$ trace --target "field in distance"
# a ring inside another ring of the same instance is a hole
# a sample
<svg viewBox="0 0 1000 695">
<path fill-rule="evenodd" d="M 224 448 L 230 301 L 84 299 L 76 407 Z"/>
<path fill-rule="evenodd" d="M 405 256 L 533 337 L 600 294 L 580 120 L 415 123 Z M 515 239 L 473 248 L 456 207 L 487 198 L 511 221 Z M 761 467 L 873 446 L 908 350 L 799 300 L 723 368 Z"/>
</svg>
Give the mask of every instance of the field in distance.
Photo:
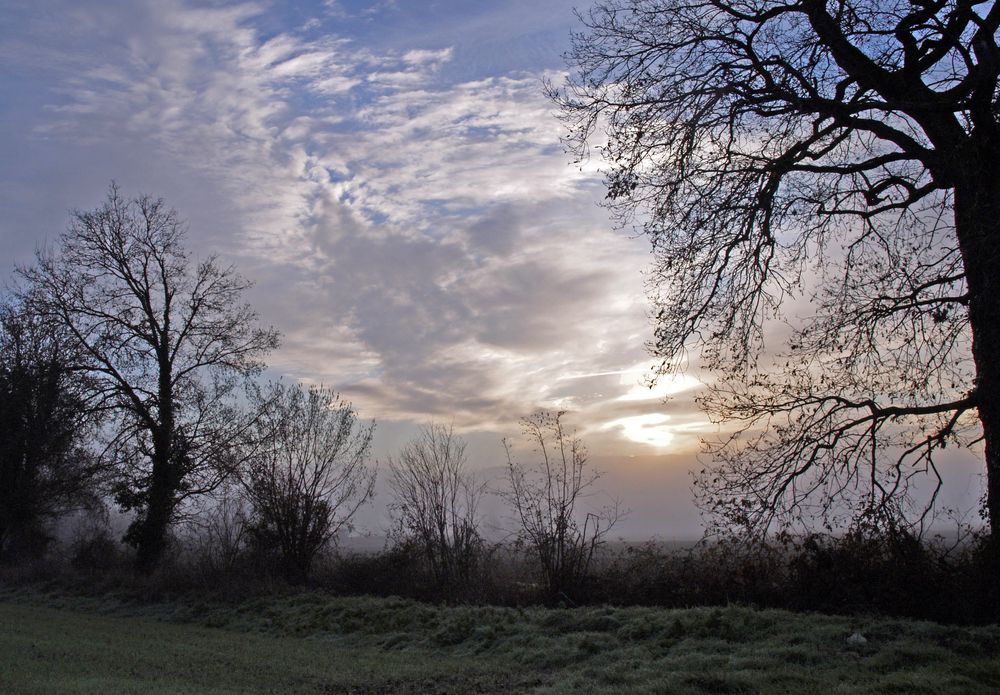
<svg viewBox="0 0 1000 695">
<path fill-rule="evenodd" d="M 1000 626 L 968 628 L 905 620 L 852 618 L 733 607 L 680 609 L 624 608 L 559 609 L 433 606 L 401 599 L 353 598 L 304 593 L 258 599 L 236 604 L 176 602 L 140 603 L 120 597 L 88 598 L 23 590 L 0 592 L 0 691 L 15 693 L 217 693 L 244 692 L 359 693 L 663 693 L 983 693 L 1000 691 Z"/>
</svg>

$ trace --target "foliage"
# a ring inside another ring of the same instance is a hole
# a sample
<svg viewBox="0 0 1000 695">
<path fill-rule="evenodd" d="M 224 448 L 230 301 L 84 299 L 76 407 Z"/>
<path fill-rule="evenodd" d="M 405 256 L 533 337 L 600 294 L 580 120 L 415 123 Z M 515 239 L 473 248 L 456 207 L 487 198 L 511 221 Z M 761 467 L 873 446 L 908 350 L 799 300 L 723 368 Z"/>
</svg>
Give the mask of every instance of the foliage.
<svg viewBox="0 0 1000 695">
<path fill-rule="evenodd" d="M 96 418 L 83 393 L 83 384 L 70 369 L 71 356 L 63 336 L 53 332 L 36 318 L 24 313 L 23 307 L 0 306 L 0 560 L 19 554 L 40 554 L 49 540 L 48 524 L 72 511 L 85 508 L 94 509 L 100 506 L 98 491 L 102 469 L 97 453 L 88 448 L 88 441 L 95 430 Z"/>
<path fill-rule="evenodd" d="M 275 383 L 267 391 L 256 393 L 254 410 L 260 413 L 252 428 L 253 451 L 248 457 L 248 467 L 241 473 L 250 508 L 250 530 L 260 548 L 277 548 L 282 572 L 291 581 L 305 581 L 316 554 L 342 529 L 348 529 L 355 514 L 373 496 L 376 470 L 369 462 L 374 424 L 359 424 L 355 410 L 329 389 Z"/>
<path fill-rule="evenodd" d="M 68 552 L 70 564 L 75 572 L 86 573 L 109 573 L 115 570 L 121 563 L 123 558 L 122 547 L 112 536 L 106 524 L 102 523 L 98 520 L 91 519 L 89 523 L 77 523 L 74 533 L 69 545 Z"/>
<path fill-rule="evenodd" d="M 92 405 L 116 416 L 108 445 L 112 460 L 119 464 L 115 495 L 122 508 L 138 512 L 127 538 L 138 548 L 137 561 L 147 570 L 155 566 L 166 547 L 167 531 L 186 500 L 211 491 L 227 479 L 239 462 L 231 457 L 248 424 L 232 398 L 240 380 L 262 370 L 261 356 L 277 345 L 277 332 L 256 326 L 256 315 L 240 298 L 250 284 L 212 256 L 195 264 L 184 247 L 185 226 L 163 201 L 143 196 L 127 201 L 113 184 L 104 203 L 93 211 L 75 212 L 70 226 L 53 249 L 39 250 L 35 266 L 18 269 L 24 284 L 21 295 L 27 310 L 39 319 L 55 325 L 69 336 L 76 359 L 70 368 L 88 378 Z"/>
<path fill-rule="evenodd" d="M 594 495 L 593 487 L 601 475 L 587 469 L 587 453 L 581 441 L 571 432 L 566 431 L 562 422 L 563 412 L 552 413 L 542 412 L 522 420 L 523 433 L 533 448 L 532 453 L 537 458 L 532 464 L 525 464 L 516 460 L 510 442 L 504 441 L 508 465 L 508 488 L 504 493 L 519 525 L 518 532 L 520 540 L 536 556 L 543 582 L 550 598 L 555 599 L 576 589 L 587 574 L 595 551 L 622 515 L 618 500 L 596 508 L 584 508 L 587 498 Z"/>
<path fill-rule="evenodd" d="M 656 306 L 654 353 L 662 358 L 661 372 L 679 368 L 687 351 L 696 349 L 717 378 L 704 403 L 713 416 L 736 427 L 737 433 L 710 448 L 721 464 L 698 479 L 702 503 L 724 523 L 762 532 L 776 524 L 837 523 L 842 513 L 896 515 L 918 524 L 929 510 L 907 495 L 913 475 L 926 471 L 934 482 L 939 450 L 952 442 L 966 447 L 985 441 L 988 516 L 1000 526 L 1000 286 L 1000 186 L 994 170 L 1000 151 L 998 97 L 1000 9 L 992 3 L 937 0 L 914 2 L 871 0 L 602 0 L 586 15 L 569 59 L 574 71 L 565 89 L 551 88 L 569 126 L 569 143 L 582 158 L 596 140 L 606 161 L 608 202 L 623 225 L 639 222 L 652 241 L 656 262 L 649 281 Z"/>
<path fill-rule="evenodd" d="M 844 535 L 786 536 L 769 542 L 729 536 L 695 545 L 651 542 L 644 545 L 608 543 L 596 551 L 588 571 L 566 594 L 553 597 L 548 586 L 539 580 L 539 562 L 533 549 L 514 545 L 486 545 L 466 585 L 441 585 L 429 571 L 421 548 L 414 544 L 392 544 L 377 552 L 343 551 L 319 554 L 310 567 L 309 585 L 335 595 L 401 596 L 422 601 L 520 607 L 557 602 L 572 605 L 660 606 L 667 607 L 744 605 L 860 616 L 887 615 L 959 624 L 985 624 L 1000 621 L 1000 592 L 996 585 L 996 554 L 988 537 L 927 543 L 901 528 L 891 532 L 872 527 L 858 527 Z M 9 588 L 35 585 L 92 596 L 113 593 L 135 600 L 181 595 L 192 601 L 246 601 L 288 591 L 298 579 L 281 577 L 274 549 L 258 548 L 252 538 L 231 554 L 212 540 L 214 532 L 206 527 L 181 537 L 185 549 L 169 554 L 154 573 L 137 575 L 128 570 L 128 554 L 109 536 L 105 525 L 82 526 L 66 548 L 38 560 L 0 566 L 0 584 Z"/>
<path fill-rule="evenodd" d="M 377 552 L 340 552 L 320 563 L 314 573 L 315 583 L 328 589 L 336 595 L 348 595 L 399 596 L 427 600 L 442 599 L 443 592 L 437 587 L 426 586 L 424 562 L 420 549 L 410 544 L 394 543 Z"/>
<path fill-rule="evenodd" d="M 397 458 L 388 460 L 389 476 L 388 483 L 394 500 L 390 508 L 397 526 L 398 541 L 402 543 L 412 542 L 420 550 L 430 569 L 437 584 L 446 589 L 468 586 L 484 543 L 478 529 L 477 506 L 485 490 L 484 484 L 478 483 L 467 469 L 466 444 L 448 427 L 433 424 L 421 429 L 417 437 L 407 443 Z"/>
</svg>

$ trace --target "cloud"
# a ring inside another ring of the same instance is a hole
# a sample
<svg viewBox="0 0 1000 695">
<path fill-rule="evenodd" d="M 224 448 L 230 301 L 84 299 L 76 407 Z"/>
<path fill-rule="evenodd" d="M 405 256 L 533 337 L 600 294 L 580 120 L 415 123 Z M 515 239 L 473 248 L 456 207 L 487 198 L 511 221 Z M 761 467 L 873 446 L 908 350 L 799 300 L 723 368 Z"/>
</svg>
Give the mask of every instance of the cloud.
<svg viewBox="0 0 1000 695">
<path fill-rule="evenodd" d="M 275 371 L 337 387 L 368 415 L 396 420 L 450 419 L 466 430 L 511 431 L 518 417 L 541 407 L 571 408 L 582 431 L 623 444 L 622 427 L 604 427 L 607 422 L 667 417 L 677 437 L 695 426 L 686 415 L 663 405 L 660 391 L 645 399 L 635 389 L 639 379 L 565 380 L 566 375 L 631 370 L 645 359 L 648 320 L 640 273 L 648 259 L 646 241 L 611 232 L 605 212 L 595 205 L 601 185 L 593 172 L 570 167 L 559 143 L 561 128 L 541 90 L 541 72 L 516 72 L 457 82 L 442 71 L 456 52 L 438 45 L 376 52 L 339 35 L 322 34 L 323 22 L 301 22 L 301 28 L 269 33 L 257 28 L 267 8 L 254 2 L 207 8 L 170 0 L 140 4 L 129 25 L 118 25 L 101 51 L 74 53 L 78 64 L 67 72 L 65 55 L 49 58 L 61 75 L 59 97 L 35 131 L 76 144 L 85 139 L 120 148 L 191 180 L 223 201 L 226 222 L 207 246 L 237 259 L 242 270 L 259 281 L 253 297 L 263 316 L 286 334 L 282 349 L 270 360 Z M 343 12 L 343 6 L 328 2 L 328 12 Z"/>
<path fill-rule="evenodd" d="M 453 48 L 450 47 L 438 50 L 416 49 L 405 52 L 402 57 L 403 62 L 412 65 L 420 66 L 425 65 L 439 65 L 452 59 L 453 52 Z"/>
</svg>

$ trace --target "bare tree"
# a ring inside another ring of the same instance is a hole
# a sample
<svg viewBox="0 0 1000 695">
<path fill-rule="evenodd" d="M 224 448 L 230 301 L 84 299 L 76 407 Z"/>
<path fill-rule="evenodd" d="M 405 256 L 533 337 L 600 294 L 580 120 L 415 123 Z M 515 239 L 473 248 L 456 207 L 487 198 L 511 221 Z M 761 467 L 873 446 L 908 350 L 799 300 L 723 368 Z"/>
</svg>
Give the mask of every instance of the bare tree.
<svg viewBox="0 0 1000 695">
<path fill-rule="evenodd" d="M 868 515 L 908 513 L 914 521 L 930 510 L 906 495 L 911 475 L 920 470 L 937 477 L 936 453 L 949 442 L 969 447 L 985 441 L 988 517 L 994 529 L 1000 528 L 1000 208 L 998 96 L 1000 4 L 971 0 L 604 0 L 588 12 L 569 59 L 575 71 L 566 87 L 552 90 L 570 127 L 570 143 L 581 157 L 599 134 L 604 135 L 609 204 L 623 225 L 641 223 L 652 241 L 657 263 L 650 280 L 657 312 L 653 352 L 663 358 L 662 372 L 671 371 L 687 349 L 700 350 L 719 381 L 704 403 L 712 414 L 739 427 L 736 436 L 712 448 L 722 464 L 699 479 L 705 504 L 731 522 L 762 530 L 777 522 L 830 517 L 847 507 Z M 773 324 L 794 320 L 782 349 L 775 349 Z M 788 310 L 789 300 L 810 299 L 805 319 Z"/>
<path fill-rule="evenodd" d="M 374 423 L 363 425 L 358 422 L 356 411 L 333 392 L 321 387 L 304 388 L 276 383 L 267 391 L 256 395 L 257 408 L 262 414 L 254 428 L 255 451 L 244 474 L 245 489 L 251 505 L 250 528 L 260 544 L 276 548 L 280 554 L 281 568 L 288 580 L 299 582 L 306 580 L 316 554 L 342 529 L 348 528 L 358 509 L 372 498 L 377 470 L 369 462 Z"/>
<path fill-rule="evenodd" d="M 97 453 L 88 445 L 99 423 L 86 398 L 84 385 L 71 370 L 72 354 L 66 346 L 65 336 L 53 332 L 20 306 L 0 304 L 0 561 L 15 555 L 40 554 L 49 539 L 48 524 L 71 511 L 101 508 L 99 493 L 104 471 Z"/>
<path fill-rule="evenodd" d="M 421 429 L 420 433 L 404 447 L 397 459 L 389 459 L 389 486 L 395 498 L 391 508 L 403 540 L 413 540 L 422 552 L 438 585 L 446 587 L 458 587 L 468 584 L 482 545 L 477 508 L 486 486 L 477 482 L 467 468 L 466 443 L 454 434 L 452 427 L 433 424 Z"/>
<path fill-rule="evenodd" d="M 520 527 L 518 531 L 520 540 L 536 555 L 544 584 L 550 599 L 575 589 L 588 572 L 594 553 L 623 514 L 618 500 L 588 508 L 585 502 L 596 495 L 594 487 L 601 474 L 588 469 L 586 449 L 574 433 L 566 431 L 562 422 L 563 411 L 554 413 L 542 412 L 522 420 L 523 433 L 532 447 L 536 460 L 528 465 L 516 460 L 509 441 L 503 441 L 507 455 L 509 487 L 503 494 L 513 508 Z"/>
<path fill-rule="evenodd" d="M 155 567 L 165 548 L 168 529 L 184 499 L 212 490 L 229 476 L 236 463 L 231 453 L 246 424 L 232 398 L 240 380 L 262 370 L 261 357 L 278 344 L 277 332 L 256 326 L 256 314 L 240 298 L 250 283 L 212 257 L 195 265 L 184 248 L 185 227 L 162 200 L 142 197 L 126 201 L 113 184 L 103 205 L 90 212 L 77 212 L 55 249 L 38 252 L 35 266 L 18 269 L 24 282 L 23 301 L 32 313 L 63 328 L 71 337 L 80 359 L 72 369 L 87 375 L 92 386 L 91 402 L 118 415 L 110 447 L 121 466 L 115 497 L 123 507 L 138 512 L 126 538 L 137 547 L 137 565 L 144 570 Z"/>
</svg>

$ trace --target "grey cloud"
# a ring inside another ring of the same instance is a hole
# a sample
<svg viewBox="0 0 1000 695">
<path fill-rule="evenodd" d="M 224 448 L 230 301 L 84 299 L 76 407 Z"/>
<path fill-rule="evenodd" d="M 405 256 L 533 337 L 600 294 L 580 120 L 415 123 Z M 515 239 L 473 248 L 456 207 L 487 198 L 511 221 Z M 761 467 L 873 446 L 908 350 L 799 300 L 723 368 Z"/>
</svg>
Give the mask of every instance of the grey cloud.
<svg viewBox="0 0 1000 695">
<path fill-rule="evenodd" d="M 504 267 L 482 278 L 473 291 L 478 306 L 486 307 L 475 327 L 475 334 L 478 340 L 487 345 L 528 350 L 542 350 L 569 346 L 578 333 L 577 324 L 590 316 L 595 303 L 599 302 L 613 280 L 611 273 L 594 270 L 579 270 L 562 266 L 557 260 L 548 258 L 527 258 Z"/>
<path fill-rule="evenodd" d="M 502 203 L 488 208 L 485 214 L 465 229 L 468 244 L 474 251 L 488 255 L 506 257 L 516 250 L 519 241 L 522 237 L 520 227 L 525 223 L 523 206 L 518 206 L 508 203 Z"/>
<path fill-rule="evenodd" d="M 390 236 L 385 238 L 345 237 L 331 248 L 333 263 L 329 270 L 329 285 L 334 301 L 350 302 L 350 319 L 366 342 L 394 363 L 410 363 L 414 347 L 429 349 L 462 339 L 471 312 L 464 299 L 445 285 L 448 275 L 461 268 L 465 259 L 460 249 L 454 245 Z"/>
</svg>

